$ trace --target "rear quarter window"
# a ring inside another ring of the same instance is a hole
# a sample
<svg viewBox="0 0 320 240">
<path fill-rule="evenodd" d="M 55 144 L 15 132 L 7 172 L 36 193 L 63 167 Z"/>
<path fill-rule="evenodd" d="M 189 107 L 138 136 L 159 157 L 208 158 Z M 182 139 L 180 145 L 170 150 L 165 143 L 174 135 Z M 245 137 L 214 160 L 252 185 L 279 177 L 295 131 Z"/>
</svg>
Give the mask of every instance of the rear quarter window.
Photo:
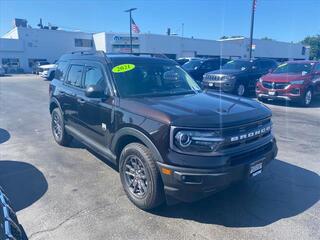
<svg viewBox="0 0 320 240">
<path fill-rule="evenodd" d="M 59 61 L 57 64 L 57 68 L 55 72 L 55 79 L 62 81 L 64 81 L 66 73 L 69 63 L 66 61 Z"/>
</svg>

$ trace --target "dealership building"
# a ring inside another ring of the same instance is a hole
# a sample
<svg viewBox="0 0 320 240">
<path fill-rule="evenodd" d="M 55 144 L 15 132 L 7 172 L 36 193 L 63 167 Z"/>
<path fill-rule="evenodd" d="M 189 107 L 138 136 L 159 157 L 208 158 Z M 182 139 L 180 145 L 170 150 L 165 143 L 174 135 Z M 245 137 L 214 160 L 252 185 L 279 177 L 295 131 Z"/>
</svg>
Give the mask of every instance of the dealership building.
<svg viewBox="0 0 320 240">
<path fill-rule="evenodd" d="M 128 53 L 130 50 L 130 39 L 128 34 L 108 32 L 94 33 L 60 30 L 56 27 L 50 27 L 32 28 L 27 26 L 25 19 L 25 24 L 15 24 L 14 28 L 3 36 L 0 40 L 0 63 L 10 71 L 21 71 L 30 72 L 35 61 L 43 61 L 54 62 L 64 53 L 76 51 L 101 50 L 107 53 Z M 174 59 L 182 57 L 215 57 L 219 56 L 227 58 L 248 58 L 249 54 L 249 39 L 244 37 L 219 40 L 211 40 L 181 37 L 180 36 L 164 35 L 148 33 L 133 34 L 133 52 L 143 54 L 164 54 L 170 58 Z M 294 60 L 301 60 L 309 58 L 309 48 L 299 43 L 291 43 L 269 40 L 253 39 L 253 57 L 260 58 L 271 58 L 279 61 Z"/>
</svg>

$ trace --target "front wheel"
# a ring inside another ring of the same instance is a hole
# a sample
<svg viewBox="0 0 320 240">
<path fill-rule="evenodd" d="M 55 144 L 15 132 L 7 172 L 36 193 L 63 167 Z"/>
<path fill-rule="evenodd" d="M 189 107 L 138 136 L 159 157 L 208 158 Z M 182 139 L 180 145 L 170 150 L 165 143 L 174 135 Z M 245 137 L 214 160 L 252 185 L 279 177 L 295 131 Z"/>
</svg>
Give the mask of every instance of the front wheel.
<svg viewBox="0 0 320 240">
<path fill-rule="evenodd" d="M 236 83 L 235 90 L 235 94 L 239 96 L 244 96 L 246 93 L 246 86 L 242 83 L 238 83 L 237 85 Z"/>
<path fill-rule="evenodd" d="M 130 200 L 132 202 L 138 207 L 144 210 L 148 210 L 153 209 L 158 206 L 164 202 L 164 191 L 162 182 L 161 177 L 159 172 L 153 155 L 151 151 L 145 146 L 139 143 L 130 143 L 122 150 L 119 161 L 119 172 L 121 181 L 126 194 Z"/>
<path fill-rule="evenodd" d="M 304 95 L 304 96 L 300 103 L 302 106 L 306 107 L 310 106 L 311 102 L 312 104 L 313 97 L 313 93 L 311 89 L 309 88 Z"/>
</svg>

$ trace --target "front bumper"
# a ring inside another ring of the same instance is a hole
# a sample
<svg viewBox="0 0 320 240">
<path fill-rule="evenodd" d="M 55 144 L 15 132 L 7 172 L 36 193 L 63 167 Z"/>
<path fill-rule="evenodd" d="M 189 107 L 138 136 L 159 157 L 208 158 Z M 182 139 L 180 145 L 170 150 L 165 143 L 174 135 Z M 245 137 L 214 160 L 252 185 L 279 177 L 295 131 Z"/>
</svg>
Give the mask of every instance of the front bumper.
<svg viewBox="0 0 320 240">
<path fill-rule="evenodd" d="M 234 90 L 235 80 L 225 80 L 221 81 L 203 81 L 203 87 L 211 89 L 220 90 L 224 91 L 225 92 L 229 92 L 229 93 L 233 91 Z"/>
<path fill-rule="evenodd" d="M 44 78 L 47 78 L 49 75 L 47 70 L 45 70 L 41 72 L 40 71 L 39 75 Z"/>
<path fill-rule="evenodd" d="M 257 97 L 260 98 L 276 100 L 280 100 L 291 101 L 296 102 L 294 101 L 299 101 L 304 98 L 303 97 L 305 93 L 304 89 L 305 88 L 300 85 L 289 85 L 288 88 L 284 89 L 269 89 L 262 86 L 262 84 L 257 84 L 256 93 Z"/>
<path fill-rule="evenodd" d="M 239 158 L 236 162 L 223 167 L 206 169 L 200 168 L 190 168 L 180 167 L 159 163 L 158 164 L 162 177 L 165 192 L 168 199 L 172 198 L 184 202 L 192 202 L 203 198 L 227 187 L 233 183 L 250 177 L 250 167 L 255 163 L 262 162 L 262 169 L 264 169 L 266 165 L 276 157 L 278 151 L 275 138 L 271 142 L 261 147 L 261 152 L 257 151 L 256 154 L 250 154 L 244 155 L 243 159 Z M 165 174 L 163 169 L 168 169 L 171 174 Z"/>
</svg>

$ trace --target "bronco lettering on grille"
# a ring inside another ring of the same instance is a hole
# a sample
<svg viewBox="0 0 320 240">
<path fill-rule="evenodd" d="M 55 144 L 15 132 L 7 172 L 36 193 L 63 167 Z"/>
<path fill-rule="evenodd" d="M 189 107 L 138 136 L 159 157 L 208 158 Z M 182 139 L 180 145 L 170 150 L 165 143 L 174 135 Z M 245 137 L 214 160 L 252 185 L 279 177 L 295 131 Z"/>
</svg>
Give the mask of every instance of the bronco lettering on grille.
<svg viewBox="0 0 320 240">
<path fill-rule="evenodd" d="M 266 126 L 268 127 L 264 127 L 257 130 L 251 131 L 247 133 L 236 136 L 231 137 L 230 140 L 232 142 L 234 142 L 247 139 L 250 138 L 260 136 L 271 131 L 271 126 Z"/>
</svg>

